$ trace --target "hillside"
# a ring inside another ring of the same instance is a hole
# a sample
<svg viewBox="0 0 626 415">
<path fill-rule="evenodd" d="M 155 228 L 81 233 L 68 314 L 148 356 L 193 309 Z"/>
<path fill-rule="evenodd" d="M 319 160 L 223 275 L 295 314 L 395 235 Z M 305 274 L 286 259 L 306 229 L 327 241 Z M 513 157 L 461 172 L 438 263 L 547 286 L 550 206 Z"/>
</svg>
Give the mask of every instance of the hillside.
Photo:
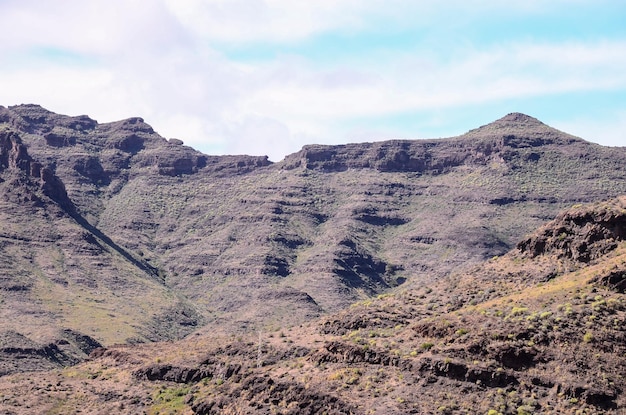
<svg viewBox="0 0 626 415">
<path fill-rule="evenodd" d="M 80 408 L 84 413 L 279 414 L 395 414 L 418 413 L 464 414 L 518 414 L 551 413 L 578 414 L 621 413 L 626 409 L 625 387 L 626 353 L 626 240 L 626 197 L 605 202 L 572 207 L 525 238 L 507 254 L 484 262 L 467 272 L 459 272 L 420 288 L 404 290 L 357 303 L 341 312 L 304 325 L 283 330 L 262 331 L 252 336 L 217 336 L 207 329 L 178 342 L 104 348 L 93 351 L 90 361 L 62 370 L 0 377 L 1 408 L 13 414 L 28 414 L 33 408 L 50 413 L 74 413 Z"/>
<path fill-rule="evenodd" d="M 59 366 L 81 359 L 95 346 L 178 339 L 201 328 L 226 336 L 270 331 L 291 327 L 398 288 L 423 290 L 436 284 L 452 272 L 460 272 L 512 249 L 521 237 L 569 206 L 626 194 L 626 148 L 605 148 L 568 135 L 523 114 L 511 114 L 459 137 L 433 140 L 395 141 L 327 146 L 311 145 L 275 164 L 265 157 L 204 155 L 176 140 L 161 137 L 139 117 L 102 125 L 87 116 L 72 117 L 56 114 L 33 104 L 0 109 L 2 219 L 3 318 L 3 349 L 34 360 L 28 368 Z M 15 354 L 7 354 L 6 372 L 16 370 Z"/>
</svg>

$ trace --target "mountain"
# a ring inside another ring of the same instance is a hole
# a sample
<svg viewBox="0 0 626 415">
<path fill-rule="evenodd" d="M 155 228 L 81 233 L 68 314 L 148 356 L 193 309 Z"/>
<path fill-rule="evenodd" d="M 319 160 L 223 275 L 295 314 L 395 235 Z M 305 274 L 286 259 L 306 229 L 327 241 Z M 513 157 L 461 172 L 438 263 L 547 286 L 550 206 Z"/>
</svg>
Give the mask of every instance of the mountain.
<svg viewBox="0 0 626 415">
<path fill-rule="evenodd" d="M 0 373 L 50 367 L 75 363 L 101 344 L 83 332 L 96 333 L 101 340 L 128 341 L 134 333 L 132 326 L 150 325 L 153 319 L 171 307 L 179 307 L 183 301 L 176 298 L 154 271 L 90 224 L 78 213 L 61 180 L 51 170 L 29 156 L 26 147 L 16 133 L 6 130 L 0 132 L 0 290 L 2 294 L 0 344 Z"/>
<path fill-rule="evenodd" d="M 115 346 L 93 350 L 89 361 L 61 370 L 11 375 L 0 378 L 1 409 L 13 414 L 29 414 L 35 408 L 44 413 L 82 413 L 289 414 L 405 414 L 409 413 L 474 414 L 532 414 L 537 413 L 590 414 L 622 413 L 626 407 L 626 296 L 626 196 L 609 201 L 573 206 L 522 239 L 509 253 L 418 288 L 404 289 L 360 302 L 343 311 L 297 327 L 240 336 L 219 336 L 212 332 L 200 332 L 176 342 Z"/>
<path fill-rule="evenodd" d="M 95 346 L 179 339 L 193 332 L 227 336 L 272 331 L 295 326 L 394 290 L 425 289 L 450 276 L 511 250 L 522 237 L 569 206 L 626 195 L 626 148 L 604 148 L 554 129 L 529 116 L 514 113 L 458 137 L 433 140 L 401 140 L 333 146 L 310 145 L 274 164 L 262 156 L 208 156 L 184 145 L 181 140 L 163 138 L 139 117 L 102 125 L 87 116 L 72 117 L 56 114 L 34 104 L 0 108 L 2 219 L 0 225 L 3 308 L 0 332 L 6 356 L 6 372 L 18 370 L 25 357 L 32 363 L 24 369 L 59 367 L 84 358 Z"/>
</svg>

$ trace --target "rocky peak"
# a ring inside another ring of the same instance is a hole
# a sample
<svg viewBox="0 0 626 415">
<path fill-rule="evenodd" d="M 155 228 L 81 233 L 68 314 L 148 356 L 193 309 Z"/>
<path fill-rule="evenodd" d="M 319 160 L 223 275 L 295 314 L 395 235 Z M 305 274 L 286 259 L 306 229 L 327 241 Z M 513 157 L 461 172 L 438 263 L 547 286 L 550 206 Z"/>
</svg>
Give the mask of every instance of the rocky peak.
<svg viewBox="0 0 626 415">
<path fill-rule="evenodd" d="M 139 117 L 133 117 L 122 120 L 98 125 L 100 129 L 106 131 L 113 133 L 122 132 L 126 132 L 154 134 L 155 132 L 151 126 L 145 122 L 143 118 Z"/>
<path fill-rule="evenodd" d="M 503 117 L 495 121 L 494 123 L 501 124 L 510 124 L 517 125 L 521 124 L 532 125 L 539 125 L 544 126 L 546 125 L 535 118 L 528 115 L 522 113 L 514 112 L 515 113 L 510 113 Z"/>
<path fill-rule="evenodd" d="M 470 131 L 460 137 L 474 140 L 477 139 L 488 139 L 497 142 L 500 147 L 521 148 L 536 147 L 540 147 L 548 145 L 567 145 L 585 142 L 583 140 L 553 128 L 530 116 L 520 113 L 511 113 L 493 122 Z"/>
<path fill-rule="evenodd" d="M 36 104 L 20 104 L 22 105 L 10 106 L 9 110 L 18 115 L 26 122 L 32 124 L 42 124 L 46 123 L 51 119 L 55 118 L 56 114 Z"/>
<path fill-rule="evenodd" d="M 84 115 L 73 117 L 57 114 L 32 103 L 5 108 L 0 106 L 0 124 L 6 124 L 6 129 L 21 134 L 25 147 L 34 158 L 47 166 L 53 166 L 71 159 L 75 171 L 81 176 L 101 185 L 109 185 L 122 170 L 137 168 L 150 170 L 166 176 L 177 176 L 193 174 L 204 171 L 210 174 L 229 175 L 244 174 L 272 164 L 265 156 L 209 156 L 184 145 L 182 141 L 177 139 L 168 140 L 160 136 L 142 117 L 133 117 L 118 121 L 99 124 L 94 120 Z M 71 190 L 73 180 L 61 174 Z"/>
<path fill-rule="evenodd" d="M 68 116 L 54 113 L 36 104 L 22 104 L 5 108 L 0 106 L 0 122 L 7 122 L 19 130 L 31 133 L 37 133 L 44 134 L 51 133 L 56 128 L 76 131 L 80 132 L 92 130 L 96 127 L 97 122 L 85 115 L 73 116 Z"/>
</svg>

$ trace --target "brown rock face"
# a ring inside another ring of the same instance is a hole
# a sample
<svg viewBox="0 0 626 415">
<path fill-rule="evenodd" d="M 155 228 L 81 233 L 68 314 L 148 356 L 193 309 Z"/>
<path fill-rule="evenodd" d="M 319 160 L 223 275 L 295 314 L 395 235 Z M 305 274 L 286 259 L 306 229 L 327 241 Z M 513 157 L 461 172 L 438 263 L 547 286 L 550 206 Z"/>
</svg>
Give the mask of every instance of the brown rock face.
<svg viewBox="0 0 626 415">
<path fill-rule="evenodd" d="M 4 132 L 0 134 L 0 162 L 3 169 L 18 169 L 30 173 L 30 168 L 31 160 L 27 153 L 26 148 L 22 143 L 17 134 L 12 132 Z"/>
<path fill-rule="evenodd" d="M 68 196 L 63 183 L 50 169 L 42 167 L 40 163 L 35 161 L 28 155 L 27 148 L 22 142 L 18 135 L 12 132 L 0 132 L 0 168 L 19 172 L 38 183 L 39 187 L 42 192 L 60 205 L 67 209 L 73 209 L 73 205 Z"/>
<path fill-rule="evenodd" d="M 553 221 L 543 227 L 530 237 L 520 242 L 517 247 L 522 252 L 532 257 L 553 254 L 558 257 L 571 259 L 580 262 L 588 262 L 599 257 L 616 248 L 619 241 L 623 241 L 626 237 L 626 197 L 621 197 L 617 199 L 590 207 L 575 207 L 561 214 Z"/>
<path fill-rule="evenodd" d="M 583 141 L 554 129 L 529 116 L 518 113 L 512 113 L 490 124 L 471 131 L 459 138 L 440 140 L 395 140 L 372 143 L 349 144 L 336 146 L 312 145 L 305 146 L 301 151 L 287 157 L 282 168 L 291 169 L 300 167 L 328 172 L 368 168 L 383 172 L 410 172 L 435 175 L 445 173 L 464 165 L 483 166 L 509 158 L 514 158 L 518 149 L 526 149 L 554 145 L 581 145 Z M 528 154 L 530 158 L 536 160 L 539 154 Z"/>
</svg>

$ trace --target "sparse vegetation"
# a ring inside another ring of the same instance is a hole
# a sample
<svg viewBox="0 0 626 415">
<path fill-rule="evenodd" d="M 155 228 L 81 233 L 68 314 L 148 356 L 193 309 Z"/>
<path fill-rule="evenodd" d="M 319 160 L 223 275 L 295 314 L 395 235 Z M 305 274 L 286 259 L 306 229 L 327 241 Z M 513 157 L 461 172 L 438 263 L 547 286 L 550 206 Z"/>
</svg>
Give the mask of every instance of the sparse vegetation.
<svg viewBox="0 0 626 415">
<path fill-rule="evenodd" d="M 434 343 L 430 342 L 425 342 L 421 344 L 420 347 L 423 350 L 430 350 L 434 345 Z"/>
<path fill-rule="evenodd" d="M 46 413 L 301 413 L 429 413 L 531 414 L 536 413 L 618 413 L 626 407 L 624 395 L 626 304 L 624 286 L 626 202 L 624 198 L 590 205 L 577 202 L 626 193 L 624 174 L 626 153 L 585 143 L 517 113 L 455 139 L 308 147 L 273 166 L 261 157 L 205 155 L 160 137 L 139 118 L 101 125 L 85 117 L 62 117 L 32 105 L 0 110 L 0 178 L 2 326 L 0 346 L 0 410 L 15 414 Z M 52 182 L 31 173 L 41 167 L 51 167 Z M 556 219 L 519 241 L 520 237 L 555 215 Z M 575 203 L 575 207 L 556 216 L 558 210 Z"/>
<path fill-rule="evenodd" d="M 148 415 L 169 415 L 182 414 L 185 412 L 189 412 L 189 408 L 185 403 L 185 397 L 189 391 L 189 387 L 178 387 L 174 388 L 161 388 L 154 393 L 154 403 L 148 411 Z"/>
</svg>

